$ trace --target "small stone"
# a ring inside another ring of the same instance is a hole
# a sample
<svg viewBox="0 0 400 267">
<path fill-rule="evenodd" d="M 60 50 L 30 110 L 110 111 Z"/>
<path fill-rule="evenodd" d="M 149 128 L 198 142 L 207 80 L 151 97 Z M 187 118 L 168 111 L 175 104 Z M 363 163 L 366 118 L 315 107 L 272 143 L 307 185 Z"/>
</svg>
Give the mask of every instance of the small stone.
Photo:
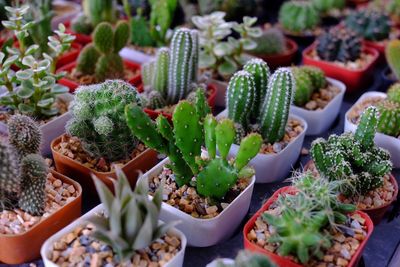
<svg viewBox="0 0 400 267">
<path fill-rule="evenodd" d="M 343 248 L 340 252 L 341 256 L 346 259 L 349 260 L 351 257 L 351 255 L 349 251 L 348 250 L 348 249 Z"/>
<path fill-rule="evenodd" d="M 333 262 L 333 257 L 334 259 L 333 255 L 324 255 L 324 262 Z"/>
<path fill-rule="evenodd" d="M 216 206 L 211 206 L 206 208 L 206 213 L 209 215 L 215 214 L 218 210 L 218 207 Z"/>
<path fill-rule="evenodd" d="M 305 106 L 305 108 L 309 110 L 313 110 L 317 108 L 317 102 L 313 100 L 311 101 L 309 101 Z"/>
<path fill-rule="evenodd" d="M 280 143 L 274 143 L 273 146 L 273 150 L 275 153 L 279 153 L 282 149 L 282 144 Z"/>
<path fill-rule="evenodd" d="M 100 257 L 98 253 L 94 253 L 92 256 L 90 264 L 90 267 L 97 267 L 101 266 L 101 261 Z"/>
<path fill-rule="evenodd" d="M 256 233 L 253 228 L 247 235 L 247 237 L 250 241 L 255 240 L 256 240 L 257 236 L 256 237 Z"/>
<path fill-rule="evenodd" d="M 53 186 L 57 188 L 61 186 L 62 185 L 62 181 L 58 179 L 53 182 Z"/>
<path fill-rule="evenodd" d="M 74 186 L 72 185 L 70 185 L 67 189 L 69 193 L 73 194 L 74 192 L 75 194 L 75 190 L 76 191 Z"/>
<path fill-rule="evenodd" d="M 178 247 L 180 244 L 180 242 L 177 237 L 174 236 L 170 237 L 168 235 L 165 237 L 165 241 L 170 245 L 174 247 Z"/>
<path fill-rule="evenodd" d="M 336 262 L 336 265 L 339 266 L 346 266 L 348 265 L 348 261 L 340 257 L 339 257 Z"/>
</svg>

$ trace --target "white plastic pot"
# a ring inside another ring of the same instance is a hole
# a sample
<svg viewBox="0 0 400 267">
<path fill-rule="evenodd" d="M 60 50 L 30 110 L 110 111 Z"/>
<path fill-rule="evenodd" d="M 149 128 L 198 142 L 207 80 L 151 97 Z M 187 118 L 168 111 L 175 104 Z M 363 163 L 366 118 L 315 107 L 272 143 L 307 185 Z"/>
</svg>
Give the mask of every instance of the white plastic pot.
<svg viewBox="0 0 400 267">
<path fill-rule="evenodd" d="M 43 260 L 45 267 L 54 267 L 59 266 L 50 260 L 53 245 L 54 243 L 62 238 L 62 237 L 76 229 L 78 227 L 83 226 L 87 223 L 89 219 L 95 216 L 103 210 L 102 203 L 88 212 L 77 220 L 55 234 L 48 239 L 43 245 L 41 249 L 41 256 Z M 168 233 L 177 237 L 181 240 L 181 250 L 169 261 L 163 266 L 168 267 L 178 267 L 183 266 L 184 256 L 187 243 L 187 240 L 184 234 L 175 228 L 172 228 Z"/>
<path fill-rule="evenodd" d="M 69 111 L 59 116 L 44 124 L 39 127 L 42 133 L 41 155 L 46 156 L 51 155 L 51 151 L 50 144 L 52 140 L 61 135 L 65 132 L 65 126 L 67 122 L 72 116 Z M 58 96 L 62 99 L 69 104 L 73 99 L 73 95 L 69 93 Z M 7 124 L 0 122 L 0 134 L 8 135 Z"/>
<path fill-rule="evenodd" d="M 286 177 L 288 173 L 292 170 L 293 166 L 296 162 L 300 154 L 302 147 L 305 135 L 307 131 L 308 127 L 307 122 L 302 118 L 294 114 L 290 114 L 289 117 L 290 118 L 298 120 L 302 125 L 304 129 L 300 134 L 283 149 L 279 153 L 275 154 L 262 154 L 260 153 L 254 158 L 250 161 L 249 165 L 254 167 L 256 174 L 256 183 L 270 183 L 280 181 Z M 229 157 L 234 157 L 237 153 L 240 145 L 233 144 L 229 152 Z M 219 114 L 218 113 L 217 119 L 227 117 L 227 111 L 226 109 Z"/>
<path fill-rule="evenodd" d="M 119 53 L 120 56 L 124 59 L 138 63 L 143 64 L 141 63 L 145 63 L 151 60 L 155 57 L 134 49 L 130 47 L 124 47 Z"/>
<path fill-rule="evenodd" d="M 345 84 L 337 80 L 331 78 L 327 78 L 327 81 L 331 84 L 340 89 L 340 93 L 333 98 L 322 110 L 311 111 L 304 108 L 293 105 L 291 107 L 291 112 L 296 115 L 300 116 L 302 118 L 307 122 L 308 126 L 307 130 L 306 135 L 318 135 L 326 131 L 332 124 L 336 118 L 339 113 L 341 105 L 343 101 L 343 97 L 346 90 Z"/>
<path fill-rule="evenodd" d="M 235 261 L 233 259 L 227 258 L 221 258 L 219 259 L 213 260 L 213 261 L 206 265 L 206 267 L 219 267 L 218 263 L 222 262 L 225 265 L 230 267 L 234 267 L 235 265 Z"/>
<path fill-rule="evenodd" d="M 228 85 L 228 83 L 226 82 L 214 79 L 210 79 L 209 82 L 211 84 L 215 85 L 217 89 L 217 93 L 215 103 L 216 106 L 221 107 L 225 107 L 226 105 L 226 92 Z"/>
<path fill-rule="evenodd" d="M 250 205 L 255 180 L 255 176 L 253 176 L 249 185 L 216 217 L 209 219 L 205 219 L 195 218 L 188 214 L 168 204 L 163 202 L 161 207 L 160 220 L 167 222 L 175 221 L 177 220 L 182 222 L 175 227 L 184 233 L 188 241 L 188 246 L 201 247 L 205 247 L 214 245 L 229 238 L 240 224 L 247 213 Z M 139 179 L 149 179 L 157 175 L 162 172 L 163 166 L 169 163 L 169 158 L 166 158 L 146 173 Z"/>
<path fill-rule="evenodd" d="M 400 139 L 395 137 L 380 133 L 376 133 L 374 140 L 377 146 L 387 149 L 390 153 L 391 157 L 391 162 L 392 160 L 394 168 L 400 168 Z M 348 119 L 348 115 L 353 108 L 361 102 L 368 98 L 375 97 L 381 97 L 386 98 L 386 94 L 381 92 L 372 91 L 363 94 L 351 108 L 346 112 L 345 117 L 345 122 L 344 131 L 346 132 L 350 131 L 355 133 L 357 126 Z"/>
</svg>

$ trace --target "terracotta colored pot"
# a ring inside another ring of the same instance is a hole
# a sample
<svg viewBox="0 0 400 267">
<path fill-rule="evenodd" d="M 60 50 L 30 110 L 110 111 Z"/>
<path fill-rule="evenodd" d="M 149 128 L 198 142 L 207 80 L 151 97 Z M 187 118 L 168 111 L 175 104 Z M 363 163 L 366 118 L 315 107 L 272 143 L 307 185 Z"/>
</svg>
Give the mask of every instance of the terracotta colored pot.
<svg viewBox="0 0 400 267">
<path fill-rule="evenodd" d="M 67 78 L 68 77 L 63 77 L 65 78 L 61 78 L 58 82 L 59 83 L 70 88 L 70 91 L 72 94 L 79 85 L 77 82 Z M 61 67 L 61 68 L 57 69 L 57 73 L 62 71 L 71 72 L 76 66 L 78 61 L 74 61 Z M 140 70 L 140 65 L 136 63 L 130 61 L 124 60 L 124 63 L 125 67 L 131 70 L 136 71 Z M 140 82 L 140 75 L 139 73 L 127 81 L 133 85 L 138 85 Z"/>
<path fill-rule="evenodd" d="M 397 182 L 395 178 L 392 174 L 389 174 L 391 183 L 393 184 L 395 190 L 393 195 L 391 201 L 382 206 L 375 208 L 363 209 L 359 210 L 361 211 L 369 215 L 369 216 L 373 222 L 374 225 L 378 225 L 381 221 L 393 202 L 397 199 L 398 191 L 398 186 Z M 311 169 L 314 165 L 312 160 L 310 160 L 304 167 L 304 171 Z M 338 199 L 343 200 L 344 198 L 341 194 Z"/>
<path fill-rule="evenodd" d="M 91 35 L 88 35 L 77 33 L 71 30 L 71 23 L 70 21 L 65 23 L 66 31 L 66 33 L 72 34 L 72 35 L 76 36 L 76 37 L 75 41 L 83 45 L 85 45 L 92 42 L 92 38 Z"/>
<path fill-rule="evenodd" d="M 51 236 L 81 216 L 82 188 L 78 183 L 63 175 L 55 171 L 51 170 L 54 177 L 61 180 L 66 183 L 74 186 L 78 191 L 78 195 L 75 199 L 59 209 L 59 210 L 49 216 L 38 223 L 25 233 L 13 235 L 4 235 L 0 234 L 0 262 L 11 264 L 20 264 L 34 260 L 40 257 L 40 250 L 43 243 Z"/>
<path fill-rule="evenodd" d="M 369 79 L 373 77 L 373 75 L 370 75 L 374 67 L 377 62 L 379 56 L 379 52 L 375 49 L 369 47 L 363 46 L 363 52 L 372 55 L 372 61 L 362 69 L 354 70 L 348 69 L 344 67 L 331 62 L 320 60 L 315 59 L 310 56 L 310 53 L 315 49 L 316 43 L 314 43 L 303 51 L 303 65 L 309 65 L 316 66 L 320 68 L 325 72 L 326 76 L 339 80 L 346 84 L 347 88 L 347 92 L 354 92 L 361 89 L 364 86 L 368 85 Z"/>
<path fill-rule="evenodd" d="M 94 184 L 91 175 L 92 173 L 112 190 L 113 188 L 113 184 L 111 179 L 116 179 L 115 171 L 109 172 L 100 172 L 93 170 L 70 158 L 61 154 L 54 149 L 55 146 L 61 142 L 62 135 L 51 142 L 51 149 L 57 171 L 70 177 L 74 177 L 82 186 L 85 194 L 96 192 Z M 135 186 L 138 175 L 140 171 L 144 173 L 157 164 L 157 152 L 151 149 L 147 149 L 136 157 L 124 165 L 122 169 L 127 176 L 131 186 Z"/>
<path fill-rule="evenodd" d="M 267 255 L 277 266 L 284 267 L 301 267 L 302 265 L 295 263 L 287 258 L 280 256 L 261 247 L 255 244 L 248 240 L 247 235 L 253 228 L 257 218 L 273 204 L 277 199 L 279 195 L 284 194 L 294 194 L 295 190 L 293 187 L 287 186 L 276 191 L 268 200 L 250 219 L 245 225 L 243 230 L 244 242 L 244 247 L 249 250 L 255 252 Z M 374 226 L 371 220 L 368 215 L 360 211 L 355 211 L 366 221 L 367 231 L 367 235 L 360 245 L 356 252 L 351 259 L 348 265 L 348 267 L 356 266 L 361 256 L 366 244 L 372 233 Z"/>
<path fill-rule="evenodd" d="M 210 93 L 210 94 L 207 100 L 210 107 L 213 108 L 215 105 L 215 101 L 217 93 L 217 89 L 215 85 L 213 84 L 208 84 L 207 89 Z M 172 121 L 172 115 L 164 112 L 156 111 L 151 109 L 145 108 L 144 111 L 148 114 L 150 118 L 155 119 L 161 114 L 165 117 L 171 121 Z M 138 91 L 140 92 L 143 91 L 143 86 L 140 86 Z"/>
<path fill-rule="evenodd" d="M 275 69 L 281 66 L 289 66 L 293 63 L 293 59 L 298 49 L 298 44 L 289 38 L 286 38 L 286 50 L 284 53 L 275 55 L 271 55 L 253 54 L 255 56 L 261 58 L 268 63 L 268 66 L 273 69 Z"/>
<path fill-rule="evenodd" d="M 76 60 L 82 48 L 82 45 L 77 42 L 73 42 L 71 46 L 71 47 L 70 51 L 67 52 L 62 55 L 58 60 L 56 66 L 57 69 L 62 67 L 63 66 Z"/>
</svg>

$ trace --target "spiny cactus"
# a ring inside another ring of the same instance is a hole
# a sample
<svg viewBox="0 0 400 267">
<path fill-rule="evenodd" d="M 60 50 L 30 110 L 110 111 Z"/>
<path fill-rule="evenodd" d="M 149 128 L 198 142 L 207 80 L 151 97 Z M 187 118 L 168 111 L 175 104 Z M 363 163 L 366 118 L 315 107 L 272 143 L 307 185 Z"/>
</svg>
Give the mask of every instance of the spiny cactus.
<svg viewBox="0 0 400 267">
<path fill-rule="evenodd" d="M 105 22 L 100 23 L 96 28 L 93 35 L 93 43 L 88 45 L 83 49 L 78 58 L 77 69 L 80 72 L 86 75 L 95 75 L 97 81 L 101 82 L 108 78 L 108 79 L 117 78 L 124 78 L 124 64 L 122 59 L 118 54 L 121 49 L 125 46 L 129 39 L 129 25 L 123 21 L 119 21 L 114 29 L 109 23 Z"/>
<path fill-rule="evenodd" d="M 171 162 L 168 167 L 172 169 L 175 175 L 175 180 L 180 187 L 191 182 L 192 177 L 196 177 L 196 187 L 198 193 L 207 197 L 219 199 L 223 198 L 239 177 L 250 177 L 255 171 L 244 166 L 258 153 L 263 139 L 257 134 L 252 134 L 242 140 L 236 160 L 232 163 L 228 162 L 227 157 L 230 148 L 234 141 L 235 135 L 234 123 L 230 120 L 224 120 L 218 123 L 211 114 L 204 116 L 205 97 L 201 101 L 195 101 L 195 105 L 185 101 L 180 101 L 176 107 L 173 116 L 173 129 L 164 116 L 159 116 L 155 124 L 136 104 L 128 105 L 125 109 L 126 120 L 133 134 L 149 147 L 168 155 Z M 202 139 L 209 153 L 207 159 L 200 159 L 201 153 Z M 215 156 L 217 147 L 221 155 L 220 159 Z"/>
<path fill-rule="evenodd" d="M 280 30 L 276 28 L 270 28 L 266 30 L 265 30 L 260 37 L 254 39 L 254 40 L 257 44 L 256 48 L 250 51 L 252 53 L 258 55 L 275 55 L 282 54 L 286 49 L 286 41 L 284 35 L 281 30 Z"/>
<path fill-rule="evenodd" d="M 274 73 L 270 79 L 266 96 L 262 107 L 262 111 L 260 115 L 261 132 L 263 137 L 267 142 L 272 143 L 281 140 L 285 133 L 286 124 L 288 119 L 289 111 L 292 99 L 292 95 L 295 89 L 295 83 L 292 72 L 287 68 L 280 68 Z"/>
<path fill-rule="evenodd" d="M 327 82 L 325 74 L 320 68 L 311 66 L 301 66 L 301 69 L 309 75 L 311 79 L 314 89 L 315 90 L 321 89 L 326 87 L 327 86 Z"/>
<path fill-rule="evenodd" d="M 393 101 L 400 104 L 400 83 L 395 83 L 388 89 L 387 94 L 387 99 L 391 101 Z"/>
<path fill-rule="evenodd" d="M 332 135 L 326 140 L 320 138 L 315 140 L 312 144 L 311 151 L 311 155 L 317 169 L 322 176 L 330 180 L 336 180 L 345 182 L 341 189 L 341 193 L 350 196 L 357 194 L 363 195 L 383 184 L 383 177 L 390 172 L 392 168 L 392 164 L 390 160 L 390 155 L 386 150 L 376 147 L 373 142 L 378 122 L 378 113 L 376 107 L 368 107 L 364 112 L 355 134 L 349 133 L 345 133 L 340 136 Z"/>
<path fill-rule="evenodd" d="M 82 143 L 84 149 L 91 155 L 97 158 L 103 157 L 111 161 L 128 158 L 131 153 L 138 143 L 132 136 L 124 118 L 124 111 L 125 105 L 132 103 L 141 104 L 135 87 L 121 80 L 108 80 L 101 84 L 86 86 L 81 86 L 76 90 L 75 99 L 71 108 L 73 118 L 66 124 L 66 130 L 69 135 L 78 137 Z"/>
<path fill-rule="evenodd" d="M 19 167 L 17 158 L 15 154 L 9 146 L 5 143 L 1 142 L 0 145 L 0 162 L 1 160 L 0 169 L 0 211 L 4 209 L 10 208 L 11 201 L 13 203 L 12 195 L 14 194 L 20 193 L 20 184 L 21 182 L 19 174 Z"/>
<path fill-rule="evenodd" d="M 325 14 L 334 9 L 340 10 L 344 8 L 345 6 L 345 0 L 312 0 L 312 2 L 315 8 L 320 12 Z"/>
<path fill-rule="evenodd" d="M 170 53 L 168 48 L 162 48 L 158 50 L 155 63 L 155 75 L 153 76 L 152 87 L 155 90 L 159 92 L 165 98 L 167 94 L 167 90 L 169 82 L 169 69 L 170 57 Z"/>
<path fill-rule="evenodd" d="M 154 110 L 161 108 L 162 108 L 167 105 L 164 98 L 163 97 L 160 93 L 159 91 L 150 91 L 147 97 L 148 103 L 146 104 L 146 108 L 147 107 Z"/>
<path fill-rule="evenodd" d="M 354 61 L 359 58 L 360 58 L 362 46 L 362 40 L 357 35 L 357 34 L 345 28 L 337 28 L 335 27 L 320 36 L 317 41 L 317 45 L 316 50 L 318 55 L 322 60 L 329 61 L 338 61 L 343 62 Z"/>
<path fill-rule="evenodd" d="M 298 34 L 308 30 L 314 30 L 318 26 L 320 18 L 318 12 L 310 1 L 290 1 L 284 3 L 281 7 L 279 13 L 279 22 L 285 30 Z"/>
<path fill-rule="evenodd" d="M 397 137 L 398 136 L 400 135 L 400 104 L 396 102 L 388 100 L 385 100 L 377 106 L 380 116 L 378 126 L 377 128 L 378 132 Z"/>
<path fill-rule="evenodd" d="M 314 87 L 311 78 L 302 68 L 298 67 L 293 67 L 292 70 L 296 85 L 296 90 L 294 96 L 294 104 L 298 106 L 303 106 L 309 101 L 314 90 Z"/>
<path fill-rule="evenodd" d="M 391 40 L 387 45 L 385 51 L 386 58 L 392 72 L 399 81 L 400 79 L 400 61 L 398 60 L 400 57 L 400 40 Z"/>
<path fill-rule="evenodd" d="M 391 30 L 390 19 L 387 15 L 376 10 L 360 10 L 354 12 L 347 17 L 345 21 L 345 25 L 352 30 L 367 40 L 374 41 L 380 41 L 388 38 Z"/>
<path fill-rule="evenodd" d="M 114 187 L 115 195 L 99 179 L 93 178 L 94 182 L 105 212 L 105 217 L 100 216 L 90 221 L 95 225 L 95 230 L 94 234 L 95 238 L 110 246 L 118 256 L 121 262 L 130 261 L 137 250 L 144 249 L 151 245 L 156 240 L 163 237 L 167 232 L 177 222 L 173 222 L 166 224 L 159 224 L 159 213 L 161 209 L 163 190 L 162 185 L 157 189 L 152 200 L 148 198 L 149 185 L 146 179 L 142 180 L 136 186 L 133 192 L 126 177 L 122 170 L 117 167 L 116 171 L 118 179 L 115 180 Z M 135 223 L 132 223 L 133 218 Z"/>
</svg>

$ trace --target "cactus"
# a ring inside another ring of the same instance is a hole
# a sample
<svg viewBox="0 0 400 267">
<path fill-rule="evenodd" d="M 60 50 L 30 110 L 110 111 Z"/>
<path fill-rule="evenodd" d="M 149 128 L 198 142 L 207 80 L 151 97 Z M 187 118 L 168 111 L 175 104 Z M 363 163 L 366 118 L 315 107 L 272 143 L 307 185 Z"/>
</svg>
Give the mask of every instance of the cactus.
<svg viewBox="0 0 400 267">
<path fill-rule="evenodd" d="M 253 76 L 249 72 L 245 71 L 240 71 L 235 73 L 229 82 L 227 90 L 227 95 L 226 102 L 227 100 L 228 117 L 235 122 L 240 124 L 246 127 L 250 121 L 250 117 L 253 111 L 254 103 L 254 99 L 256 98 L 260 99 L 260 97 L 255 95 L 259 92 L 256 91 L 256 85 Z"/>
<path fill-rule="evenodd" d="M 121 49 L 125 46 L 129 39 L 129 25 L 123 21 L 119 21 L 116 25 L 114 30 L 109 23 L 105 22 L 100 23 L 96 28 L 93 35 L 93 44 L 89 44 L 85 46 L 78 58 L 77 69 L 80 72 L 86 75 L 95 75 L 97 81 L 100 82 L 107 79 L 118 78 L 124 78 L 124 64 L 122 59 L 118 54 Z"/>
<path fill-rule="evenodd" d="M 388 89 L 387 94 L 387 99 L 389 100 L 397 103 L 400 104 L 400 83 L 395 83 Z"/>
<path fill-rule="evenodd" d="M 327 82 L 325 74 L 320 68 L 311 66 L 302 66 L 301 69 L 309 75 L 311 79 L 314 89 L 314 90 L 318 90 L 324 88 L 326 88 L 327 84 Z"/>
<path fill-rule="evenodd" d="M 159 91 L 151 91 L 147 97 L 148 102 L 145 106 L 151 109 L 155 110 L 163 107 L 166 106 L 166 103 L 163 97 L 160 93 Z"/>
<path fill-rule="evenodd" d="M 386 150 L 376 147 L 373 142 L 378 122 L 378 110 L 374 107 L 368 107 L 364 112 L 355 134 L 349 133 L 342 134 L 341 136 L 331 135 L 327 141 L 321 138 L 314 141 L 311 147 L 311 155 L 317 169 L 322 176 L 330 180 L 344 181 L 344 185 L 340 189 L 341 193 L 350 196 L 357 194 L 364 195 L 371 190 L 375 189 L 383 184 L 383 177 L 390 172 L 392 168 L 392 164 L 390 160 L 390 155 Z"/>
<path fill-rule="evenodd" d="M 295 105 L 299 106 L 303 106 L 309 101 L 314 90 L 315 89 L 311 78 L 306 71 L 305 71 L 300 67 L 292 67 L 292 71 L 295 81 L 296 86 L 296 90 L 294 94 L 294 99 L 293 101 Z"/>
<path fill-rule="evenodd" d="M 312 0 L 312 2 L 315 8 L 320 12 L 325 14 L 332 10 L 333 9 L 342 10 L 345 6 L 345 0 Z"/>
<path fill-rule="evenodd" d="M 164 98 L 167 96 L 169 80 L 168 72 L 169 72 L 170 53 L 168 48 L 162 48 L 158 50 L 156 58 L 155 67 L 155 75 L 153 76 L 152 87 L 155 90 L 159 92 Z"/>
<path fill-rule="evenodd" d="M 319 57 L 323 60 L 332 62 L 335 61 L 343 62 L 354 61 L 359 58 L 360 58 L 362 45 L 362 40 L 353 32 L 345 28 L 333 28 L 319 37 L 317 41 L 317 45 L 316 50 Z"/>
<path fill-rule="evenodd" d="M 379 120 L 379 122 L 377 128 L 378 132 L 382 133 L 396 137 L 400 135 L 400 103 L 388 100 L 385 100 L 377 106 L 378 111 L 380 115 Z"/>
<path fill-rule="evenodd" d="M 269 81 L 267 93 L 262 107 L 262 111 L 260 115 L 261 132 L 263 137 L 267 142 L 272 143 L 280 140 L 284 136 L 286 124 L 288 119 L 289 111 L 292 99 L 292 95 L 295 89 L 295 81 L 289 68 L 279 68 L 272 76 Z"/>
<path fill-rule="evenodd" d="M 21 180 L 20 181 L 18 161 L 15 154 L 9 146 L 8 144 L 1 142 L 0 145 L 0 162 L 1 160 L 0 169 L 0 210 L 7 208 L 1 204 L 4 203 L 8 200 L 1 197 L 7 195 L 14 193 L 19 193 Z"/>
<path fill-rule="evenodd" d="M 241 125 L 243 124 L 235 123 L 234 125 L 236 134 L 235 137 L 235 144 L 239 144 L 242 139 L 246 136 L 246 132 L 243 126 Z"/>
<path fill-rule="evenodd" d="M 262 254 L 254 253 L 245 250 L 241 250 L 238 254 L 235 259 L 235 262 L 232 264 L 226 264 L 221 260 L 218 259 L 214 261 L 216 265 L 214 266 L 219 267 L 245 267 L 249 266 L 254 267 L 276 267 L 276 265 L 266 256 Z"/>
<path fill-rule="evenodd" d="M 398 60 L 400 57 L 400 40 L 391 40 L 387 45 L 385 51 L 386 58 L 392 72 L 395 76 L 397 80 L 400 80 L 400 61 Z"/>
<path fill-rule="evenodd" d="M 345 26 L 354 31 L 361 36 L 367 40 L 374 41 L 381 41 L 389 38 L 391 28 L 389 16 L 386 15 L 376 10 L 360 10 L 354 12 L 347 17 L 345 21 Z"/>
<path fill-rule="evenodd" d="M 226 159 L 235 137 L 234 123 L 230 120 L 226 119 L 218 123 L 211 114 L 205 115 L 205 100 L 202 96 L 203 101 L 197 100 L 195 106 L 187 101 L 179 101 L 173 115 L 173 129 L 169 124 L 166 118 L 159 116 L 155 124 L 137 105 L 128 105 L 125 109 L 126 121 L 133 134 L 149 147 L 168 155 L 171 163 L 167 166 L 173 170 L 178 187 L 189 183 L 196 176 L 196 187 L 198 193 L 207 197 L 219 199 L 223 198 L 239 177 L 247 178 L 254 174 L 253 170 L 244 166 L 258 153 L 263 139 L 257 134 L 250 135 L 242 141 L 236 161 L 232 163 Z M 201 149 L 203 139 L 209 154 L 207 159 L 201 159 Z M 216 158 L 216 151 L 217 146 L 222 158 Z"/>
<path fill-rule="evenodd" d="M 285 30 L 294 33 L 299 34 L 305 31 L 310 30 L 314 30 L 318 26 L 320 18 L 318 12 L 310 1 L 290 1 L 284 3 L 281 7 L 279 11 L 279 22 Z"/>
<path fill-rule="evenodd" d="M 268 82 L 270 75 L 270 70 L 266 62 L 260 59 L 252 59 L 246 63 L 243 69 L 248 72 L 254 77 L 255 91 L 253 105 L 253 110 L 251 116 L 252 120 L 256 120 L 261 110 L 261 106 L 267 92 Z"/>
<path fill-rule="evenodd" d="M 93 28 L 92 24 L 90 22 L 89 18 L 83 15 L 82 15 L 75 17 L 71 22 L 71 28 L 73 32 L 89 35 L 92 32 Z"/>
<path fill-rule="evenodd" d="M 266 30 L 265 30 L 260 37 L 254 39 L 254 40 L 257 44 L 256 48 L 250 51 L 252 53 L 258 55 L 275 55 L 282 54 L 286 49 L 286 41 L 284 35 L 280 29 L 276 28 L 270 28 Z"/>
<path fill-rule="evenodd" d="M 105 158 L 111 161 L 128 158 L 131 153 L 138 143 L 136 139 L 132 137 L 129 129 L 125 122 L 124 113 L 125 105 L 132 103 L 140 104 L 136 88 L 127 83 L 120 80 L 109 80 L 101 84 L 86 86 L 80 86 L 76 91 L 75 99 L 71 107 L 72 117 L 68 122 L 66 126 L 66 130 L 69 135 L 78 137 L 82 143 L 84 149 L 91 155 L 97 158 Z"/>
</svg>

